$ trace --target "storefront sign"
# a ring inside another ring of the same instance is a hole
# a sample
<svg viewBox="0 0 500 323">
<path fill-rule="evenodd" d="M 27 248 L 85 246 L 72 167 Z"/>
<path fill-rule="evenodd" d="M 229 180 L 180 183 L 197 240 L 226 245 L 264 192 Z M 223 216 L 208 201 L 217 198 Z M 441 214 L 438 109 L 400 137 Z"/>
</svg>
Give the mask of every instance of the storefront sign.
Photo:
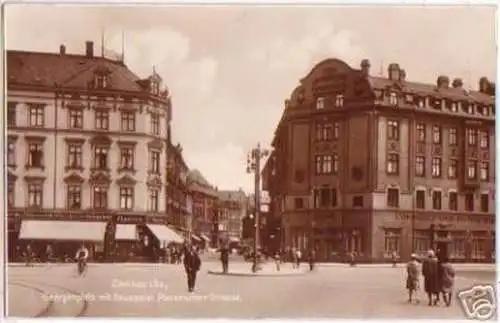
<svg viewBox="0 0 500 323">
<path fill-rule="evenodd" d="M 120 215 L 116 216 L 116 223 L 125 224 L 137 224 L 144 223 L 144 216 L 128 215 Z"/>
<path fill-rule="evenodd" d="M 146 221 L 147 223 L 156 224 L 160 224 L 167 225 L 168 223 L 167 218 L 165 217 L 147 217 Z"/>
<path fill-rule="evenodd" d="M 85 214 L 65 212 L 63 213 L 29 213 L 22 217 L 24 219 L 35 219 L 58 220 L 62 221 L 67 220 L 84 221 L 88 221 L 105 222 L 111 221 L 111 215 L 107 214 L 95 214 L 91 213 Z"/>
<path fill-rule="evenodd" d="M 415 216 L 414 220 L 418 222 L 422 221 L 435 222 L 436 224 L 443 223 L 461 223 L 480 224 L 484 224 L 493 225 L 494 221 L 493 217 L 478 215 L 468 215 L 446 214 L 417 214 L 410 212 L 397 212 L 395 215 L 395 220 L 402 221 L 409 221 L 413 219 L 413 216 Z"/>
</svg>

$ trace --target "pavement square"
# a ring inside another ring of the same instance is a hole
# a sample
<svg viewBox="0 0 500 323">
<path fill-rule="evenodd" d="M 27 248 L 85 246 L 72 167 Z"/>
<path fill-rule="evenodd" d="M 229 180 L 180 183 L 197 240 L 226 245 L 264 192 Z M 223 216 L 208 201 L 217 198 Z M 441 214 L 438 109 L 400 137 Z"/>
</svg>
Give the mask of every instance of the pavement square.
<svg viewBox="0 0 500 323">
<path fill-rule="evenodd" d="M 187 292 L 186 278 L 182 265 L 152 264 L 123 265 L 119 264 L 90 264 L 86 277 L 76 277 L 74 265 L 69 264 L 27 268 L 10 267 L 7 279 L 35 284 L 41 280 L 73 290 L 81 291 L 93 296 L 83 316 L 98 317 L 159 317 L 182 318 L 355 318 L 464 319 L 464 315 L 456 299 L 451 307 L 427 307 L 424 294 L 419 292 L 420 304 L 408 304 L 405 286 L 405 266 L 351 267 L 346 265 L 317 267 L 314 271 L 301 276 L 279 277 L 245 277 L 208 275 L 207 270 L 220 270 L 220 263 L 206 261 L 198 275 L 196 291 L 191 294 Z M 456 291 L 481 283 L 494 284 L 494 272 L 489 276 L 462 275 L 457 268 Z M 230 270 L 250 270 L 251 263 L 234 263 L 229 266 Z M 13 293 L 8 295 L 11 303 L 19 299 L 19 293 Z M 291 271 L 291 264 L 284 264 L 284 268 Z M 26 309 L 26 317 L 33 314 Z"/>
</svg>

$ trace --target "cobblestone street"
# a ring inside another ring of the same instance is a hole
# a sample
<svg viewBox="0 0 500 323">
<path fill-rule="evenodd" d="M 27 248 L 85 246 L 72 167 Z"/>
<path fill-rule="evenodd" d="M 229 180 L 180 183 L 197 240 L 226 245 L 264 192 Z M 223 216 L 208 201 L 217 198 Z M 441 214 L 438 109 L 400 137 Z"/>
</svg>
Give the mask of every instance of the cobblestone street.
<svg viewBox="0 0 500 323">
<path fill-rule="evenodd" d="M 456 302 L 449 308 L 427 306 L 423 294 L 419 295 L 422 302 L 418 305 L 406 304 L 407 296 L 404 286 L 405 271 L 403 265 L 393 269 L 390 265 L 366 265 L 352 268 L 344 265 L 319 265 L 316 271 L 299 276 L 267 277 L 247 277 L 208 275 L 207 270 L 220 271 L 218 262 L 205 262 L 199 275 L 196 292 L 190 295 L 186 290 L 185 276 L 181 266 L 176 265 L 136 264 L 90 264 L 86 277 L 76 277 L 75 265 L 44 265 L 33 267 L 11 266 L 8 273 L 9 285 L 23 284 L 24 288 L 9 294 L 9 309 L 12 316 L 34 316 L 44 308 L 31 309 L 22 305 L 22 290 L 29 290 L 29 286 L 53 295 L 53 303 L 42 316 L 119 316 L 128 317 L 141 316 L 187 318 L 217 317 L 240 318 L 292 317 L 299 318 L 463 318 L 462 310 Z M 494 267 L 489 265 L 462 268 L 457 264 L 457 290 L 479 283 L 493 283 Z M 233 263 L 229 270 L 242 271 L 251 266 L 247 263 Z M 86 294 L 87 303 L 79 301 L 76 296 L 82 292 Z M 26 291 L 32 299 L 34 292 Z M 285 264 L 285 269 L 289 270 L 290 264 Z"/>
</svg>

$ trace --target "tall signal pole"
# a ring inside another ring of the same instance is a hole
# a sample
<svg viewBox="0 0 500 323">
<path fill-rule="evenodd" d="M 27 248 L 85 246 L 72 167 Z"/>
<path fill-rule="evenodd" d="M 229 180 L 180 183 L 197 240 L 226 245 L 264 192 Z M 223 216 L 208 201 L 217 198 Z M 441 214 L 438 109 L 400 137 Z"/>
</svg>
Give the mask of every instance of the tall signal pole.
<svg viewBox="0 0 500 323">
<path fill-rule="evenodd" d="M 260 186 L 261 182 L 260 173 L 260 169 L 261 159 L 269 155 L 269 151 L 260 147 L 258 143 L 256 148 L 252 149 L 247 159 L 247 173 L 254 173 L 255 216 L 255 230 L 254 234 L 253 259 L 252 272 L 257 272 L 257 254 L 259 246 L 260 234 Z"/>
</svg>

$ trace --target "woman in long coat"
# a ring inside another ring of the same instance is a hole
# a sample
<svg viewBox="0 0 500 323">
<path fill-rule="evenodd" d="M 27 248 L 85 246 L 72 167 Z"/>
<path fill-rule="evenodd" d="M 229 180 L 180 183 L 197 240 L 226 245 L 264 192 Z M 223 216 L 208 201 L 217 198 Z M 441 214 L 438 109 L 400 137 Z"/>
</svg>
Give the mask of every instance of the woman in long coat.
<svg viewBox="0 0 500 323">
<path fill-rule="evenodd" d="M 446 306 L 450 306 L 454 285 L 455 275 L 455 271 L 451 264 L 446 257 L 443 257 L 441 265 L 442 269 L 441 278 L 441 285 L 443 296 L 444 301 Z"/>
<path fill-rule="evenodd" d="M 439 300 L 439 294 L 441 291 L 439 280 L 438 269 L 438 262 L 436 257 L 434 251 L 430 250 L 428 252 L 428 258 L 423 262 L 422 269 L 422 274 L 424 277 L 424 289 L 428 296 L 428 306 L 436 305 Z M 433 300 L 432 298 L 433 294 L 436 298 Z"/>
</svg>

